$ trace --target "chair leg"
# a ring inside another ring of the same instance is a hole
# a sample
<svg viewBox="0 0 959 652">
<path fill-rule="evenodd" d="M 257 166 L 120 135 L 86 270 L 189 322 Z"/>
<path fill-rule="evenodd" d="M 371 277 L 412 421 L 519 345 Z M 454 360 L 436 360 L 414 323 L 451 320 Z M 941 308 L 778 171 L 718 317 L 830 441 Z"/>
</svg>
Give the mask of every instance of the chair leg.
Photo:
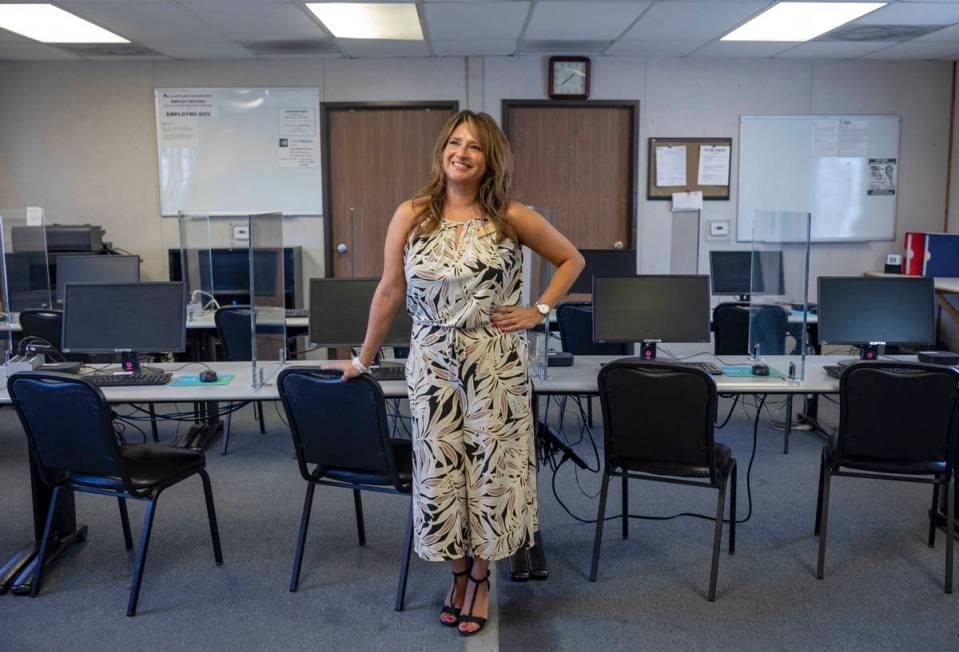
<svg viewBox="0 0 959 652">
<path fill-rule="evenodd" d="M 955 495 L 948 481 L 951 479 L 955 482 L 959 482 L 959 476 L 952 478 L 946 477 L 947 483 L 945 487 L 947 506 L 946 558 L 945 579 L 945 593 L 951 594 L 953 590 L 953 574 L 955 527 Z"/>
<path fill-rule="evenodd" d="M 622 539 L 628 539 L 629 512 L 628 501 L 629 494 L 628 491 L 628 476 L 624 473 L 622 480 Z"/>
<path fill-rule="evenodd" d="M 932 486 L 934 486 L 932 503 L 929 515 L 929 522 L 928 545 L 930 548 L 934 548 L 936 535 L 936 514 L 938 509 L 940 485 L 937 483 Z"/>
<path fill-rule="evenodd" d="M 730 473 L 730 480 L 731 484 L 730 491 L 730 506 L 729 511 L 730 515 L 729 532 L 728 553 L 731 555 L 735 554 L 735 543 L 737 512 L 737 465 L 735 460 L 732 460 L 732 467 Z"/>
<path fill-rule="evenodd" d="M 406 548 L 401 567 L 399 582 L 398 582 L 395 606 L 395 611 L 403 611 L 405 602 L 405 598 L 411 554 L 413 546 L 413 502 L 411 496 L 406 532 Z"/>
<path fill-rule="evenodd" d="M 265 435 L 266 431 L 265 422 L 262 401 L 257 401 L 255 404 L 255 409 L 259 416 L 258 415 L 260 433 Z"/>
<path fill-rule="evenodd" d="M 215 510 L 211 483 L 208 474 L 205 469 L 199 472 L 203 485 L 204 495 L 206 504 L 211 535 L 214 551 L 215 561 L 217 565 L 222 565 L 223 561 L 222 550 L 219 535 L 217 520 Z"/>
<path fill-rule="evenodd" d="M 828 516 L 830 487 L 832 474 L 830 469 L 826 468 L 824 474 L 822 493 L 822 501 L 821 514 L 819 524 L 819 550 L 816 575 L 818 579 L 823 579 L 824 575 L 824 566 L 826 546 Z"/>
<path fill-rule="evenodd" d="M 155 443 L 159 442 L 158 428 L 156 416 L 154 403 L 148 403 L 148 410 L 150 415 L 151 421 L 152 438 Z"/>
<path fill-rule="evenodd" d="M 362 505 L 361 494 L 360 489 L 354 489 L 353 492 L 356 517 L 357 531 L 359 544 L 361 547 L 366 545 L 365 528 Z"/>
<path fill-rule="evenodd" d="M 38 594 L 41 581 L 44 562 L 47 548 L 52 529 L 53 520 L 56 513 L 60 495 L 63 489 L 58 485 L 53 491 L 41 541 L 40 549 L 36 558 L 34 570 L 31 582 L 30 596 L 35 598 Z"/>
<path fill-rule="evenodd" d="M 589 581 L 595 581 L 597 576 L 601 544 L 605 515 L 606 504 L 610 475 L 608 469 L 604 469 L 602 484 L 596 522 L 593 551 Z"/>
<path fill-rule="evenodd" d="M 228 410 L 225 419 L 223 433 L 223 442 L 221 451 L 221 455 L 226 455 L 228 451 L 232 413 L 235 405 L 231 402 L 228 405 Z"/>
<path fill-rule="evenodd" d="M 133 546 L 132 538 L 126 502 L 126 498 L 118 497 L 118 501 L 121 521 L 125 545 L 125 549 L 128 551 L 132 550 Z"/>
<path fill-rule="evenodd" d="M 290 592 L 296 592 L 299 580 L 306 538 L 312 507 L 314 493 L 316 485 L 312 482 L 308 482 L 300 524 L 297 542 L 293 569 L 290 584 Z"/>
<path fill-rule="evenodd" d="M 157 499 L 148 500 L 144 518 L 144 523 L 137 555 L 133 584 L 130 593 L 127 612 L 128 617 L 134 616 L 136 612 L 138 600 L 149 542 L 152 530 Z"/>
<path fill-rule="evenodd" d="M 820 525 L 823 501 L 823 490 L 825 474 L 826 458 L 826 453 L 824 448 L 821 455 L 821 460 L 819 476 L 819 482 L 817 498 L 816 517 L 814 527 L 814 533 L 817 537 L 820 533 Z"/>
<path fill-rule="evenodd" d="M 718 497 L 716 517 L 714 531 L 714 537 L 708 594 L 707 599 L 712 602 L 716 597 L 716 590 L 718 575 L 718 569 L 723 527 L 723 518 L 726 494 L 726 489 L 729 477 L 723 479 L 718 488 Z"/>
</svg>

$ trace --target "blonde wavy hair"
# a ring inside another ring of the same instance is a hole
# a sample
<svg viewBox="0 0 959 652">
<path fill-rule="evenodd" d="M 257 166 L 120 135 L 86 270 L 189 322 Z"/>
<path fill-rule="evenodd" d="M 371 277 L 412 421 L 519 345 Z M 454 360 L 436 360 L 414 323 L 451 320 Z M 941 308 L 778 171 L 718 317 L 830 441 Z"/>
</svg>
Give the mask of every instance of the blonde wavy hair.
<svg viewBox="0 0 959 652">
<path fill-rule="evenodd" d="M 464 110 L 452 115 L 440 132 L 433 149 L 430 182 L 413 198 L 414 216 L 413 232 L 415 236 L 425 236 L 440 227 L 445 206 L 447 181 L 443 166 L 443 152 L 452 134 L 461 124 L 466 123 L 478 141 L 486 160 L 486 170 L 479 189 L 478 200 L 484 215 L 488 218 L 497 231 L 497 242 L 507 238 L 517 241 L 516 231 L 507 219 L 507 209 L 511 198 L 513 167 L 513 161 L 508 141 L 491 115 Z"/>
</svg>

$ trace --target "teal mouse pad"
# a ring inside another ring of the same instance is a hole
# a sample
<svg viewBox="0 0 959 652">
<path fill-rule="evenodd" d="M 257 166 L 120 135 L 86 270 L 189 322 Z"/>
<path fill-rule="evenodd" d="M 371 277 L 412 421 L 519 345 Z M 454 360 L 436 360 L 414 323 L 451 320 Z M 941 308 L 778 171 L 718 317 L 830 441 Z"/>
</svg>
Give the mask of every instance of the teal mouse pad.
<svg viewBox="0 0 959 652">
<path fill-rule="evenodd" d="M 176 386 L 225 385 L 230 383 L 237 374 L 218 374 L 217 380 L 212 382 L 201 382 L 197 373 L 191 375 L 181 375 L 176 377 L 170 384 Z"/>
<path fill-rule="evenodd" d="M 777 378 L 784 379 L 786 376 L 773 367 L 769 367 L 769 376 L 755 376 L 752 374 L 751 365 L 743 366 L 729 366 L 723 365 L 721 368 L 725 375 L 729 377 L 769 378 Z"/>
</svg>

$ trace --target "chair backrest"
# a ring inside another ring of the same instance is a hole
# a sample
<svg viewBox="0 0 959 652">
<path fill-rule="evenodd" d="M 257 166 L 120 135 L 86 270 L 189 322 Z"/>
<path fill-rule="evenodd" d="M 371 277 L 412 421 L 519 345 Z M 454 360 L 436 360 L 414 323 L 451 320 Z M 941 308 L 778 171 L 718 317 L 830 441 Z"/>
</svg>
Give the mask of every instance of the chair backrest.
<svg viewBox="0 0 959 652">
<path fill-rule="evenodd" d="M 604 422 L 605 454 L 607 467 L 637 468 L 646 462 L 708 467 L 711 482 L 718 480 L 718 471 L 714 457 L 714 432 L 717 404 L 716 385 L 710 375 L 697 369 L 673 363 L 648 362 L 624 358 L 605 365 L 599 373 L 598 382 Z"/>
<path fill-rule="evenodd" d="M 632 344 L 621 344 L 593 343 L 593 305 L 588 302 L 567 302 L 559 305 L 556 310 L 563 350 L 574 355 L 630 355 Z"/>
<path fill-rule="evenodd" d="M 116 477 L 122 480 L 124 488 L 130 488 L 129 478 L 112 425 L 112 412 L 101 391 L 81 377 L 53 372 L 18 372 L 8 379 L 7 388 L 28 439 L 31 453 L 46 483 L 52 483 L 54 478 L 65 473 Z"/>
<path fill-rule="evenodd" d="M 63 313 L 59 310 L 47 309 L 30 309 L 19 312 L 19 320 L 23 337 L 38 337 L 48 342 L 59 351 L 61 349 Z"/>
<path fill-rule="evenodd" d="M 785 355 L 785 341 L 788 323 L 788 314 L 781 307 L 773 305 L 760 305 L 752 306 L 729 302 L 717 305 L 713 310 L 714 340 L 714 354 L 719 355 L 747 355 L 752 353 L 753 345 L 759 343 L 761 355 Z"/>
<path fill-rule="evenodd" d="M 945 461 L 951 465 L 950 450 L 955 446 L 956 430 L 959 425 L 959 373 L 950 368 L 917 363 L 883 362 L 857 362 L 846 367 L 840 378 L 840 421 L 837 437 L 838 462 L 847 457 L 858 457 L 916 462 Z"/>
<path fill-rule="evenodd" d="M 225 359 L 229 361 L 243 361 L 252 359 L 251 323 L 252 313 L 250 306 L 229 306 L 218 309 L 214 315 L 214 319 L 220 340 L 223 347 Z"/>
<path fill-rule="evenodd" d="M 320 475 L 330 469 L 350 471 L 357 474 L 390 478 L 396 488 L 400 486 L 394 462 L 383 393 L 378 383 L 366 376 L 360 376 L 342 383 L 340 373 L 313 367 L 288 367 L 277 376 L 277 387 L 287 415 L 301 472 L 307 480 L 311 474 L 305 465 L 315 464 Z"/>
</svg>

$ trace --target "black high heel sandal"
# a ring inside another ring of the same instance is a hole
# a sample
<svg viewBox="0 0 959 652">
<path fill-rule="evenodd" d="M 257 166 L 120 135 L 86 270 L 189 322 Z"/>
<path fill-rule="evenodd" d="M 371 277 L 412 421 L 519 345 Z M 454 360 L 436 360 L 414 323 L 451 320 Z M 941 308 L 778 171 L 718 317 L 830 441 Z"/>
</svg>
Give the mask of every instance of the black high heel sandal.
<svg viewBox="0 0 959 652">
<path fill-rule="evenodd" d="M 440 618 L 440 623 L 445 626 L 450 627 L 455 627 L 459 624 L 459 619 L 462 608 L 458 608 L 454 606 L 446 606 L 446 598 L 441 609 L 441 616 L 448 613 L 457 619 L 448 622 Z M 456 584 L 456 579 L 470 573 L 472 567 L 471 563 L 466 569 L 460 572 L 452 572 L 454 579 L 453 585 L 448 594 L 448 598 L 451 603 L 455 600 Z"/>
<path fill-rule="evenodd" d="M 470 615 L 460 615 L 458 624 L 469 623 L 478 625 L 478 628 L 472 631 L 465 631 L 462 629 L 458 629 L 460 636 L 472 636 L 478 634 L 484 627 L 489 618 L 483 618 Z M 470 572 L 467 578 L 467 582 L 473 582 L 476 586 L 471 600 L 470 609 L 471 615 L 474 608 L 479 585 L 486 583 L 488 595 L 487 599 L 489 599 L 490 584 L 489 581 L 490 574 L 488 570 L 485 577 L 481 579 L 474 578 Z"/>
</svg>

